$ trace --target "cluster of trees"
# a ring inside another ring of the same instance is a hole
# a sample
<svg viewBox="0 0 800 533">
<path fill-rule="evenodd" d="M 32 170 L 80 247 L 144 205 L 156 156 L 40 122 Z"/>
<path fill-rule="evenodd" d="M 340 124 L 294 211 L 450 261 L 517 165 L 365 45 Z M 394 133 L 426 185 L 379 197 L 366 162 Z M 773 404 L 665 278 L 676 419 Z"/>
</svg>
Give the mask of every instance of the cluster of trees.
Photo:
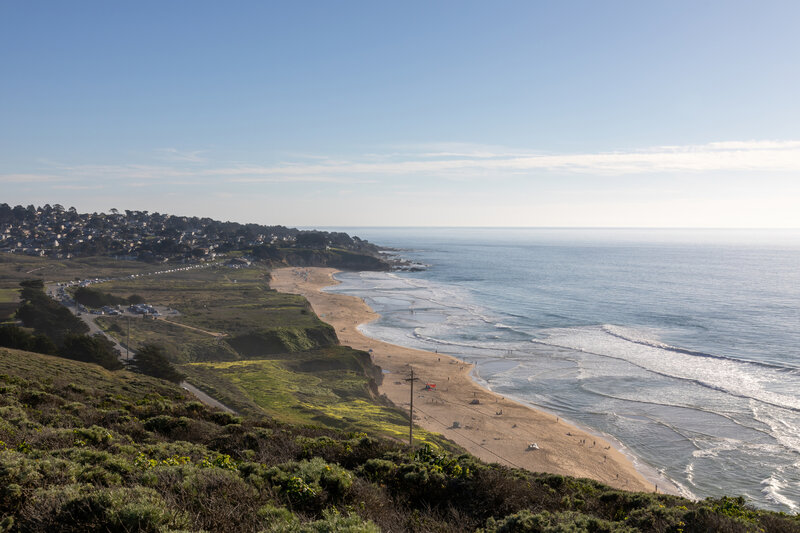
<svg viewBox="0 0 800 533">
<path fill-rule="evenodd" d="M 118 358 L 119 354 L 110 341 L 100 334 L 90 336 L 88 326 L 64 307 L 55 302 L 44 293 L 44 283 L 40 280 L 21 281 L 21 304 L 16 314 L 26 328 L 30 328 L 33 333 L 14 325 L 5 325 L 0 328 L 0 345 L 8 347 L 27 350 L 87 362 L 95 363 L 112 370 L 121 369 L 122 365 Z"/>
<path fill-rule="evenodd" d="M 165 355 L 162 348 L 156 344 L 148 343 L 139 347 L 131 364 L 132 369 L 141 373 L 176 383 L 182 381 L 184 375 L 177 371 Z"/>
<path fill-rule="evenodd" d="M 44 291 L 44 284 L 42 280 L 28 280 L 20 283 L 21 288 L 20 295 L 21 305 L 15 314 L 23 323 L 27 327 L 34 329 L 37 333 L 48 337 L 57 345 L 61 345 L 68 334 L 85 334 L 89 332 L 88 326 L 81 320 L 72 314 L 69 310 L 46 295 Z"/>
<path fill-rule="evenodd" d="M 40 212 L 47 217 L 54 213 L 74 220 L 78 218 L 78 214 L 76 208 L 72 207 L 65 209 L 61 204 L 55 204 L 51 206 L 48 204 L 38 208 L 33 205 L 29 205 L 26 207 L 19 205 L 12 207 L 5 203 L 0 203 L 0 223 L 27 222 L 33 222 L 37 220 Z"/>
<path fill-rule="evenodd" d="M 89 327 L 64 307 L 55 302 L 44 293 L 44 284 L 40 279 L 21 282 L 21 305 L 16 314 L 26 328 L 10 324 L 0 326 L 0 346 L 67 358 L 73 360 L 97 364 L 109 370 L 123 369 L 119 354 L 111 341 L 101 334 L 88 335 Z M 179 382 L 183 377 L 171 364 L 159 346 L 147 343 L 139 349 L 131 366 L 135 371 L 170 381 Z M 141 297 L 133 296 L 126 299 L 120 299 L 97 290 L 82 287 L 79 291 L 84 302 L 91 301 L 93 306 L 112 305 L 118 300 L 131 303 L 141 303 Z"/>
<path fill-rule="evenodd" d="M 128 305 L 144 303 L 145 299 L 142 296 L 134 294 L 126 298 L 120 297 L 95 289 L 88 287 L 78 287 L 74 293 L 74 297 L 77 302 L 89 307 L 97 308 L 105 306 L 124 305 Z"/>
<path fill-rule="evenodd" d="M 32 333 L 15 325 L 0 325 L 0 346 L 50 355 L 55 355 L 78 361 L 94 363 L 111 370 L 117 370 L 123 367 L 118 358 L 118 353 L 111 342 L 100 333 L 92 336 L 70 333 L 66 334 L 58 346 L 48 337 L 40 333 Z"/>
</svg>

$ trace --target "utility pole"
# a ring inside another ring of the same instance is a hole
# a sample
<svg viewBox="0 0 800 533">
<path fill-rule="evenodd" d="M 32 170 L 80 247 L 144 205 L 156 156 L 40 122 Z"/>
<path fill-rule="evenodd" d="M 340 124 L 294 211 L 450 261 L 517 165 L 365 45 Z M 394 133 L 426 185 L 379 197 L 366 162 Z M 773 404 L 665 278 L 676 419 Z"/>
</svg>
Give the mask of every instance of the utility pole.
<svg viewBox="0 0 800 533">
<path fill-rule="evenodd" d="M 126 361 L 129 361 L 129 357 L 130 335 L 130 317 L 127 317 L 127 330 L 126 351 Z"/>
<path fill-rule="evenodd" d="M 419 379 L 414 377 L 414 371 L 412 366 L 411 369 L 411 377 L 404 380 L 410 382 L 410 404 L 409 427 L 409 446 L 413 448 L 413 401 L 414 381 L 417 381 Z"/>
</svg>

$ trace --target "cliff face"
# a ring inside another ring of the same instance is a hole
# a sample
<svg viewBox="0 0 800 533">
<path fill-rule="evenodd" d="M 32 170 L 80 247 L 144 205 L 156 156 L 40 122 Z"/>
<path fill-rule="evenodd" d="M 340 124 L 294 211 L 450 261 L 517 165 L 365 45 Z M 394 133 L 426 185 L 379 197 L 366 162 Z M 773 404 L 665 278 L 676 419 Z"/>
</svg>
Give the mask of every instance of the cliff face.
<svg viewBox="0 0 800 533">
<path fill-rule="evenodd" d="M 326 250 L 304 249 L 285 249 L 283 258 L 286 263 L 292 266 L 309 267 L 328 267 L 346 270 L 373 271 L 387 271 L 391 269 L 390 265 L 384 261 L 374 256 L 333 249 Z"/>
<path fill-rule="evenodd" d="M 295 328 L 283 327 L 266 330 L 254 331 L 235 336 L 226 341 L 245 358 L 256 358 L 268 355 L 293 352 L 333 346 L 338 344 L 338 340 L 332 327 L 324 323 L 320 323 L 317 327 L 301 328 Z"/>
</svg>

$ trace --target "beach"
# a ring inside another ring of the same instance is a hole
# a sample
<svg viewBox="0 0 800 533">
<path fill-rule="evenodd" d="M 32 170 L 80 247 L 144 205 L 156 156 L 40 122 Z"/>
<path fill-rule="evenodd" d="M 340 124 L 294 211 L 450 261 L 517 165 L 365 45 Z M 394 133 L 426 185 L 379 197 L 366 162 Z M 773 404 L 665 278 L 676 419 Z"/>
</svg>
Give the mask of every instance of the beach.
<svg viewBox="0 0 800 533">
<path fill-rule="evenodd" d="M 656 487 L 637 471 L 631 460 L 604 439 L 565 422 L 554 415 L 539 411 L 481 387 L 471 376 L 472 366 L 446 354 L 413 349 L 386 343 L 366 337 L 357 329 L 361 325 L 377 320 L 379 316 L 361 299 L 353 296 L 323 292 L 324 288 L 337 283 L 332 276 L 338 271 L 330 268 L 283 268 L 272 271 L 271 287 L 278 291 L 303 295 L 320 318 L 334 327 L 341 343 L 371 353 L 374 363 L 383 368 L 384 378 L 378 390 L 400 408 L 409 410 L 410 389 L 408 381 L 412 368 L 416 379 L 414 390 L 414 422 L 418 426 L 443 435 L 484 461 L 522 468 L 532 471 L 590 478 L 620 489 L 636 491 L 653 491 Z"/>
</svg>

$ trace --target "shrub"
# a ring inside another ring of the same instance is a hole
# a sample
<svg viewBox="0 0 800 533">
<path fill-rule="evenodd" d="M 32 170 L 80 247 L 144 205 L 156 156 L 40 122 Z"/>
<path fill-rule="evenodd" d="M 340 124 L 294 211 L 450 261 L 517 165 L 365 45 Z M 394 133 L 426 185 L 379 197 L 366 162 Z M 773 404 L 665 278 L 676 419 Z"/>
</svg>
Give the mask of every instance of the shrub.
<svg viewBox="0 0 800 533">
<path fill-rule="evenodd" d="M 93 424 L 90 428 L 77 428 L 73 430 L 76 439 L 79 439 L 91 445 L 109 445 L 114 439 L 112 433 L 108 430 L 102 427 Z"/>
<path fill-rule="evenodd" d="M 91 532 L 125 531 L 157 532 L 167 528 L 181 528 L 189 525 L 187 518 L 168 509 L 164 501 L 155 491 L 141 487 L 127 488 L 96 488 L 84 485 L 71 485 L 64 487 L 37 490 L 26 506 L 23 516 L 28 519 L 31 531 Z"/>
<path fill-rule="evenodd" d="M 373 523 L 369 521 L 365 521 L 356 515 L 343 515 L 334 509 L 325 509 L 322 519 L 302 524 L 293 515 L 284 513 L 280 510 L 270 506 L 269 510 L 262 514 L 268 515 L 272 522 L 268 528 L 262 531 L 266 533 L 380 533 L 380 529 Z"/>
<path fill-rule="evenodd" d="M 621 524 L 611 522 L 573 512 L 558 513 L 554 514 L 546 511 L 538 514 L 534 514 L 527 510 L 523 510 L 517 513 L 507 516 L 501 520 L 489 519 L 485 530 L 478 530 L 482 533 L 577 533 L 590 531 L 594 533 L 635 533 L 640 530 Z"/>
<path fill-rule="evenodd" d="M 241 424 L 242 420 L 241 418 L 237 416 L 227 412 L 221 411 L 214 411 L 209 414 L 208 419 L 212 422 L 218 425 L 224 426 L 234 424 Z"/>
<path fill-rule="evenodd" d="M 269 469 L 263 474 L 267 481 L 274 486 L 293 504 L 312 509 L 320 506 L 330 501 L 340 501 L 351 486 L 353 481 L 352 476 L 348 471 L 335 464 L 331 465 L 320 458 L 286 463 Z"/>
<path fill-rule="evenodd" d="M 199 468 L 193 465 L 159 466 L 147 472 L 153 478 L 149 485 L 160 492 L 177 507 L 184 510 L 194 517 L 192 528 L 214 531 L 242 531 L 255 530 L 258 519 L 256 512 L 263 501 L 259 501 L 258 493 L 234 471 L 221 468 Z"/>
<path fill-rule="evenodd" d="M 157 415 L 145 421 L 144 426 L 146 430 L 168 435 L 178 428 L 185 429 L 192 420 L 186 417 L 175 417 L 167 415 Z"/>
</svg>

